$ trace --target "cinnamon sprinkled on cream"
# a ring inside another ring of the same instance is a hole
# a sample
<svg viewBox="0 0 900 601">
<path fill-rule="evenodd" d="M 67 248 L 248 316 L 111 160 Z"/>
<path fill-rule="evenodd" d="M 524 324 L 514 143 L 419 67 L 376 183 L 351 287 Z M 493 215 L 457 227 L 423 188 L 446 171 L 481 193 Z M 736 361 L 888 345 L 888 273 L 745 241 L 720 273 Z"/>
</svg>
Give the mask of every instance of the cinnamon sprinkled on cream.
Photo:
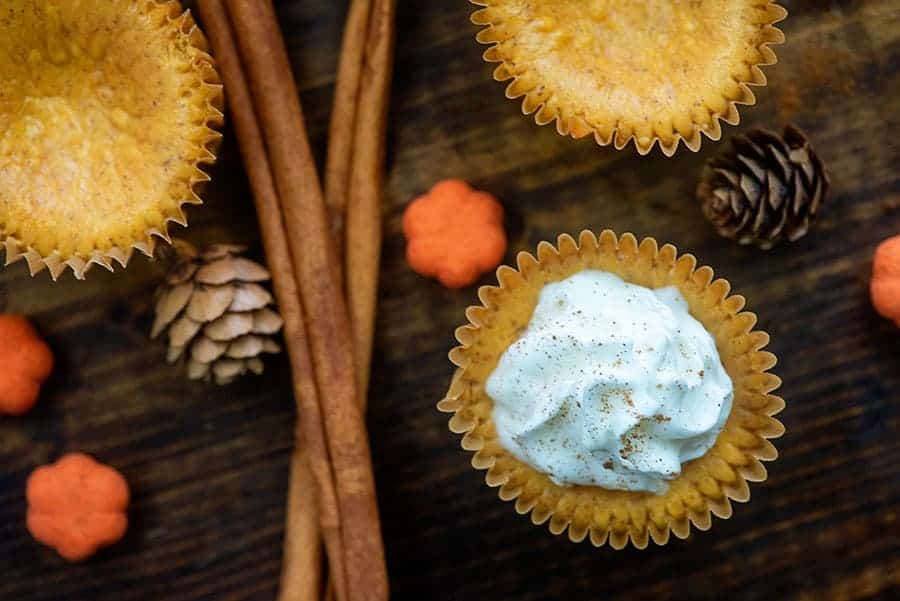
<svg viewBox="0 0 900 601">
<path fill-rule="evenodd" d="M 731 410 L 733 385 L 722 365 L 712 337 L 689 313 L 687 303 L 675 287 L 654 290 L 627 283 L 611 273 L 587 270 L 544 288 L 529 325 L 520 338 L 507 349 L 487 383 L 487 392 L 494 401 L 493 418 L 502 444 L 521 460 L 546 473 L 558 484 L 599 486 L 611 489 L 664 492 L 668 481 L 680 474 L 682 464 L 703 455 L 714 443 Z"/>
</svg>

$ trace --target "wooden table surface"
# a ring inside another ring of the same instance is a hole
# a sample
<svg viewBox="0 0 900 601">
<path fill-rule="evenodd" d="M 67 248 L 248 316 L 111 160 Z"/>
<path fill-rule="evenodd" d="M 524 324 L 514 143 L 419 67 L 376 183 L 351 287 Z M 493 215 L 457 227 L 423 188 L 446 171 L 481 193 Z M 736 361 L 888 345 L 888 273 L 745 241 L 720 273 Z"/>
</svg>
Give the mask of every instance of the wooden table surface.
<svg viewBox="0 0 900 601">
<path fill-rule="evenodd" d="M 726 138 L 749 126 L 796 122 L 807 131 L 831 173 L 834 188 L 818 226 L 801 242 L 765 253 L 718 238 L 703 218 L 692 195 L 703 161 L 725 145 L 705 141 L 701 153 L 642 157 L 560 137 L 549 127 L 537 128 L 489 77 L 463 0 L 400 1 L 399 38 L 390 125 L 388 200 L 384 216 L 385 242 L 369 422 L 394 600 L 530 601 L 539 599 L 796 601 L 900 599 L 900 330 L 873 313 L 866 292 L 875 244 L 900 229 L 900 0 L 789 0 L 786 44 L 756 107 L 744 108 L 741 128 L 727 128 Z M 407 201 L 444 177 L 462 177 L 498 195 L 506 204 L 511 244 L 507 258 L 559 233 L 608 227 L 673 242 L 729 278 L 771 335 L 788 408 L 780 415 L 788 430 L 767 482 L 752 487 L 752 500 L 709 531 L 642 551 L 574 545 L 519 517 L 486 486 L 434 407 L 448 385 L 453 330 L 475 298 L 475 288 L 452 292 L 414 275 L 406 266 L 399 218 Z M 140 257 L 124 273 L 91 272 L 87 281 L 31 279 L 22 263 L 0 271 L 0 311 L 29 314 L 48 338 L 59 364 L 36 410 L 24 418 L 0 418 L 0 600 L 115 600 L 274 599 L 279 574 L 287 474 L 294 416 L 285 358 L 270 360 L 266 375 L 222 388 L 184 380 L 178 367 L 165 365 L 163 345 L 148 340 L 151 295 L 163 268 Z M 84 564 L 69 565 L 31 540 L 24 526 L 24 484 L 31 469 L 73 450 L 88 452 L 122 470 L 133 487 L 132 525 L 124 541 Z M 283 0 L 278 3 L 317 155 L 322 158 L 346 0 Z M 232 132 L 229 128 L 204 206 L 190 211 L 191 228 L 178 234 L 195 243 L 246 242 L 260 255 L 255 218 Z"/>
</svg>

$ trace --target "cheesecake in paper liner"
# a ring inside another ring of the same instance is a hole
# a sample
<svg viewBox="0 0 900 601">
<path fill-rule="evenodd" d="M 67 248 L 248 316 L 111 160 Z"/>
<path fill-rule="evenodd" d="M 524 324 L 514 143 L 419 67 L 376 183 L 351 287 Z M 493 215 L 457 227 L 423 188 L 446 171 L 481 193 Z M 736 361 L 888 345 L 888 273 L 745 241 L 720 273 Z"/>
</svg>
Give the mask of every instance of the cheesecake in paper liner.
<svg viewBox="0 0 900 601">
<path fill-rule="evenodd" d="M 221 82 L 202 32 L 177 0 L 4 0 L 0 6 L 0 243 L 5 248 L 7 264 L 25 258 L 33 275 L 47 267 L 54 280 L 69 267 L 79 280 L 94 263 L 111 270 L 115 261 L 125 267 L 135 249 L 151 256 L 157 237 L 169 242 L 168 224 L 187 225 L 183 204 L 201 204 L 197 188 L 209 179 L 202 166 L 214 163 L 224 102 Z"/>
<path fill-rule="evenodd" d="M 484 54 L 485 61 L 500 64 L 493 73 L 496 81 L 509 81 L 505 94 L 511 99 L 523 97 L 522 110 L 542 126 L 555 121 L 559 133 L 577 138 L 593 135 L 598 144 L 622 149 L 633 140 L 640 154 L 648 154 L 657 141 L 666 157 L 674 154 L 682 140 L 693 151 L 699 150 L 702 134 L 716 141 L 722 136 L 720 120 L 735 126 L 739 121 L 738 105 L 754 105 L 755 97 L 749 86 L 765 86 L 766 78 L 760 68 L 778 61 L 769 45 L 784 43 L 784 34 L 773 25 L 787 17 L 787 11 L 771 0 L 705 0 L 694 2 L 660 0 L 470 0 L 483 8 L 473 13 L 472 22 L 483 27 L 476 40 L 491 46 Z"/>
<path fill-rule="evenodd" d="M 534 524 L 548 523 L 552 534 L 566 533 L 574 543 L 588 538 L 597 547 L 608 542 L 614 549 L 624 548 L 629 541 L 641 550 L 652 540 L 659 545 L 667 544 L 671 533 L 680 538 L 688 537 L 692 526 L 704 531 L 711 526 L 711 517 L 728 518 L 732 512 L 731 501 L 744 502 L 749 499 L 748 482 L 764 481 L 768 473 L 761 462 L 777 459 L 777 451 L 769 439 L 781 436 L 785 429 L 773 416 L 783 409 L 784 401 L 771 393 L 780 386 L 780 379 L 767 371 L 776 364 L 776 356 L 763 350 L 770 338 L 765 332 L 753 331 L 757 316 L 744 310 L 745 298 L 731 294 L 728 281 L 714 278 L 711 267 L 698 267 L 693 255 L 678 256 L 674 246 L 667 244 L 660 248 L 652 237 L 639 242 L 631 233 L 618 237 L 608 229 L 598 237 L 589 231 L 582 232 L 577 241 L 569 235 L 560 235 L 557 246 L 542 241 L 535 255 L 519 253 L 517 270 L 505 265 L 497 270 L 499 285 L 479 289 L 480 305 L 467 309 L 468 324 L 457 329 L 456 336 L 461 345 L 452 350 L 449 358 L 458 368 L 445 398 L 438 405 L 439 410 L 453 414 L 448 427 L 462 436 L 462 448 L 473 453 L 472 466 L 485 471 L 488 485 L 499 488 L 500 499 L 514 502 L 517 513 L 530 514 Z M 501 356 L 528 325 L 543 287 L 587 269 L 603 270 L 620 276 L 624 281 L 654 289 L 675 285 L 689 305 L 690 312 L 713 337 L 723 366 L 734 385 L 734 398 L 729 416 L 713 447 L 702 456 L 683 464 L 681 474 L 669 482 L 665 494 L 605 489 L 595 486 L 561 486 L 502 447 L 492 418 L 493 402 L 484 389 Z"/>
</svg>

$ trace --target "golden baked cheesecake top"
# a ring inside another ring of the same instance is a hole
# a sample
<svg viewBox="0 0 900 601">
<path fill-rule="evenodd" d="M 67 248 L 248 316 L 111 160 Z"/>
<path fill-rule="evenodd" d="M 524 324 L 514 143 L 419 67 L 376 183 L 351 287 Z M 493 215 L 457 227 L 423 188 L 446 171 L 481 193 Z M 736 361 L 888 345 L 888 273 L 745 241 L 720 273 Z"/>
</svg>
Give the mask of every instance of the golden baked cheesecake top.
<svg viewBox="0 0 900 601">
<path fill-rule="evenodd" d="M 215 161 L 211 149 L 220 136 L 212 128 L 221 123 L 221 85 L 204 39 L 191 18 L 176 1 L 134 0 L 5 0 L 0 6 L 0 238 L 14 239 L 22 251 L 57 257 L 59 263 L 73 258 L 73 269 L 94 259 L 108 266 L 107 251 L 118 248 L 113 257 L 127 256 L 132 246 L 148 251 L 153 233 L 164 237 L 169 220 L 185 224 L 182 203 L 199 203 L 193 185 L 207 178 L 199 165 Z"/>
<path fill-rule="evenodd" d="M 507 93 L 511 97 L 526 96 L 523 108 L 543 124 L 557 119 L 560 133 L 580 137 L 594 132 L 599 142 L 607 145 L 618 131 L 619 148 L 633 136 L 640 150 L 648 151 L 657 138 L 674 152 L 678 137 L 699 144 L 699 131 L 713 132 L 715 116 L 736 118 L 732 103 L 750 103 L 754 99 L 746 85 L 766 82 L 757 66 L 772 63 L 776 58 L 766 44 L 782 42 L 783 34 L 771 25 L 785 17 L 786 11 L 767 0 L 471 0 L 485 8 L 472 15 L 475 23 L 489 26 L 479 34 L 479 41 L 495 45 L 484 54 L 487 61 L 502 63 L 494 75 L 500 80 L 515 79 Z"/>
</svg>

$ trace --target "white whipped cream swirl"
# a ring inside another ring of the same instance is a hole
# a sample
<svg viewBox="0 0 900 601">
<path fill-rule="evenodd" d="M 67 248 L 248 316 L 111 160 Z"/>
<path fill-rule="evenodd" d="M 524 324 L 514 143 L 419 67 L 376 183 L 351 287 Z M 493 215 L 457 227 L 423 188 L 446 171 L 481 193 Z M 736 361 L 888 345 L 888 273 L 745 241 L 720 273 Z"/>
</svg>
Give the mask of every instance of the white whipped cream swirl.
<svg viewBox="0 0 900 601">
<path fill-rule="evenodd" d="M 505 352 L 487 382 L 487 392 L 494 402 L 493 417 L 501 443 L 515 456 L 562 485 L 593 485 L 609 489 L 664 493 L 668 481 L 678 476 L 684 463 L 703 455 L 712 447 L 732 408 L 733 384 L 722 365 L 713 338 L 689 312 L 687 302 L 674 286 L 655 290 L 625 282 L 614 274 L 588 269 L 544 288 L 526 331 Z"/>
</svg>

